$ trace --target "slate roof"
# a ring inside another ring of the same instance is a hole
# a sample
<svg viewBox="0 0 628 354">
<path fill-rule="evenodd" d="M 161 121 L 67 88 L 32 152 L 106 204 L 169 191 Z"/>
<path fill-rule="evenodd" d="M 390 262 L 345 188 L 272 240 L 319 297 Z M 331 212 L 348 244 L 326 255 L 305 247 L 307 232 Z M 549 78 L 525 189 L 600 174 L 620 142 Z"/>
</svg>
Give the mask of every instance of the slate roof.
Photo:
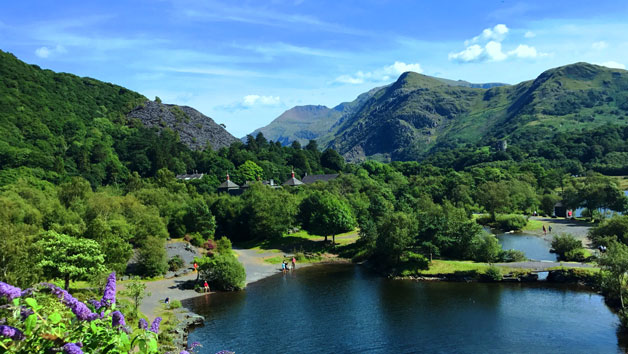
<svg viewBox="0 0 628 354">
<path fill-rule="evenodd" d="M 282 185 L 285 186 L 295 186 L 302 185 L 305 184 L 293 176 L 292 177 L 285 181 Z"/>
<path fill-rule="evenodd" d="M 239 187 L 240 186 L 236 184 L 229 180 L 227 180 L 220 185 L 219 185 L 218 189 L 228 189 L 226 190 L 233 189 L 238 189 Z"/>
<path fill-rule="evenodd" d="M 203 177 L 205 175 L 202 173 L 197 173 L 193 174 L 181 174 L 176 176 L 177 179 L 184 180 L 188 180 L 199 179 Z"/>
</svg>

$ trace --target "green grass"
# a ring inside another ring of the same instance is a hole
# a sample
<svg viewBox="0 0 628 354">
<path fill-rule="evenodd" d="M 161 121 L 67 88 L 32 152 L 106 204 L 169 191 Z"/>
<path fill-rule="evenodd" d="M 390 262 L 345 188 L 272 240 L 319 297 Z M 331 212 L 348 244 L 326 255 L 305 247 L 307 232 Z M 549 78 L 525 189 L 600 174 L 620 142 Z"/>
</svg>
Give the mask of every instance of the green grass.
<svg viewBox="0 0 628 354">
<path fill-rule="evenodd" d="M 538 220 L 528 219 L 528 223 L 527 224 L 522 230 L 523 231 L 536 231 L 542 229 L 543 223 L 542 221 Z"/>
<path fill-rule="evenodd" d="M 428 270 L 421 271 L 420 273 L 423 275 L 448 274 L 452 274 L 456 272 L 474 271 L 481 272 L 485 271 L 489 266 L 484 263 L 478 263 L 470 261 L 461 261 L 439 260 L 434 260 L 430 265 Z"/>
<path fill-rule="evenodd" d="M 280 238 L 261 241 L 249 241 L 235 244 L 239 247 L 256 250 L 257 253 L 273 252 L 278 253 L 282 252 L 287 253 L 297 250 L 301 250 L 314 253 L 319 252 L 333 252 L 334 250 L 330 243 L 324 243 L 324 236 L 312 235 L 303 230 L 293 233 L 287 234 Z M 353 230 L 342 234 L 336 235 L 336 242 L 337 246 L 342 246 L 354 243 L 358 239 L 357 230 Z M 328 236 L 328 241 L 332 240 L 332 236 Z M 355 235 L 355 237 L 346 237 Z"/>
</svg>

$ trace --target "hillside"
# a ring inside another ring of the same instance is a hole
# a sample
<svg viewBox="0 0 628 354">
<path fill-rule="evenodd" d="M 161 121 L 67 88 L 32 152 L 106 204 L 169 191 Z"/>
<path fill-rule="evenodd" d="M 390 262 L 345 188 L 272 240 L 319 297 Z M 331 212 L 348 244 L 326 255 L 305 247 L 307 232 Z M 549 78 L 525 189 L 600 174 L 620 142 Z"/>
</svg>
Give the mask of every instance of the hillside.
<svg viewBox="0 0 628 354">
<path fill-rule="evenodd" d="M 447 147 L 455 147 L 465 143 L 475 143 L 489 139 L 505 139 L 516 145 L 530 139 L 539 140 L 549 139 L 558 132 L 587 130 L 610 124 L 625 125 L 628 117 L 628 72 L 584 63 L 578 63 L 549 70 L 541 74 L 537 79 L 510 86 L 493 87 L 489 89 L 461 86 L 452 86 L 448 82 L 412 72 L 405 73 L 393 84 L 378 92 L 357 111 L 326 136 L 321 137 L 322 145 L 335 148 L 349 160 L 360 160 L 370 157 L 386 160 L 414 160 L 427 156 L 432 150 Z"/>
<path fill-rule="evenodd" d="M 266 126 L 258 129 L 250 134 L 254 136 L 261 132 L 267 139 L 280 142 L 283 145 L 291 144 L 293 141 L 297 141 L 303 145 L 307 144 L 310 139 L 318 139 L 322 136 L 329 133 L 332 128 L 352 114 L 361 107 L 361 105 L 374 95 L 382 87 L 378 87 L 358 96 L 354 101 L 348 102 L 344 102 L 332 108 L 320 105 L 309 105 L 293 107 L 282 114 Z"/>
<path fill-rule="evenodd" d="M 180 173 L 195 167 L 191 153 L 181 141 L 196 147 L 189 130 L 210 131 L 203 139 L 197 139 L 196 144 L 205 144 L 208 138 L 213 147 L 224 146 L 235 139 L 210 119 L 189 108 L 153 104 L 140 94 L 119 86 L 90 78 L 55 72 L 24 63 L 11 54 L 0 51 L 0 148 L 0 185 L 13 181 L 22 176 L 32 176 L 58 182 L 69 176 L 80 175 L 89 180 L 94 186 L 125 181 L 133 170 L 146 177 L 165 167 Z M 141 107 L 132 112 L 138 117 L 152 117 L 151 108 L 167 111 L 164 117 L 164 124 L 151 124 L 150 120 L 128 119 L 126 115 L 137 107 Z M 177 119 L 181 120 L 182 124 L 177 125 Z M 220 134 L 211 134 L 212 129 Z"/>
<path fill-rule="evenodd" d="M 213 119 L 188 106 L 180 106 L 151 101 L 147 101 L 137 107 L 127 114 L 127 118 L 131 119 L 133 118 L 138 119 L 147 127 L 154 127 L 162 129 L 168 128 L 178 133 L 181 142 L 191 149 L 196 150 L 205 149 L 208 145 L 215 150 L 225 147 L 238 140 L 229 133 L 221 126 L 215 123 Z"/>
</svg>

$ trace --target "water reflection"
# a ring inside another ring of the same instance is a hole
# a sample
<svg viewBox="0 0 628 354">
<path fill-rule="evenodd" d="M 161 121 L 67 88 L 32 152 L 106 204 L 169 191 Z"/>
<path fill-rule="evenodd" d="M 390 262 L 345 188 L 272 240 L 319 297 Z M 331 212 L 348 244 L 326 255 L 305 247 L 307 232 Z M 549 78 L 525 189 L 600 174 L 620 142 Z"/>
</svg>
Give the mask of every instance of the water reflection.
<svg viewBox="0 0 628 354">
<path fill-rule="evenodd" d="M 372 274 L 363 268 L 350 265 L 334 265 L 299 269 L 293 273 L 277 275 L 251 285 L 245 292 L 214 295 L 185 303 L 207 317 L 207 325 L 192 332 L 189 340 L 203 343 L 202 353 L 214 353 L 224 348 L 241 353 L 309 353 L 451 352 L 468 353 L 513 352 L 536 353 L 615 353 L 621 351 L 616 332 L 619 321 L 604 304 L 601 296 L 573 288 L 543 284 L 428 283 L 385 279 Z"/>
</svg>

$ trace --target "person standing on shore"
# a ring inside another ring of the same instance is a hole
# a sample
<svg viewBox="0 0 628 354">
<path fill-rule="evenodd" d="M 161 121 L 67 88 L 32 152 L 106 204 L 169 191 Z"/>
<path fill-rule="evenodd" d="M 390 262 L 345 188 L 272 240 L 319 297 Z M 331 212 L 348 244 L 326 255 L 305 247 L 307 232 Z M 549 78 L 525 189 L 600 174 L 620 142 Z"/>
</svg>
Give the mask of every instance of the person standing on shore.
<svg viewBox="0 0 628 354">
<path fill-rule="evenodd" d="M 552 228 L 550 224 L 548 227 L 548 232 L 551 233 L 552 232 Z"/>
<path fill-rule="evenodd" d="M 292 260 L 292 270 L 295 270 L 296 268 L 296 259 L 293 255 Z"/>
<path fill-rule="evenodd" d="M 544 226 L 543 224 L 542 229 L 544 233 L 545 236 L 547 233 L 547 231 L 545 225 Z"/>
</svg>

